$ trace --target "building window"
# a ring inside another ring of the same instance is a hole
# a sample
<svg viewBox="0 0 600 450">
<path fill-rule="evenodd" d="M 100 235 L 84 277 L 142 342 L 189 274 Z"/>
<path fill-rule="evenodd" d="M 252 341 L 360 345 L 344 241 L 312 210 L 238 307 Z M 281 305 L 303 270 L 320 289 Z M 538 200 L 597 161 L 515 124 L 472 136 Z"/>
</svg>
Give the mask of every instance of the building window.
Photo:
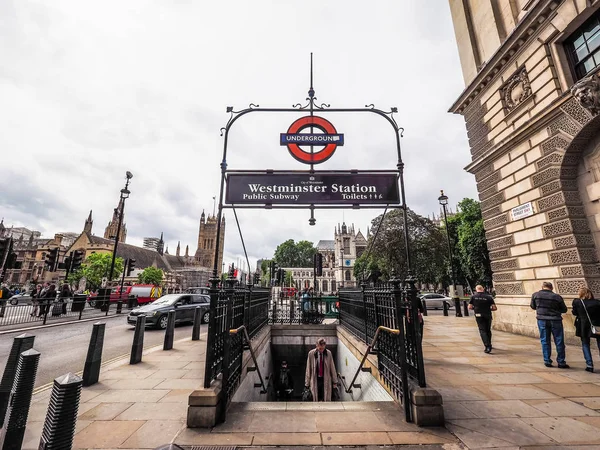
<svg viewBox="0 0 600 450">
<path fill-rule="evenodd" d="M 349 270 L 348 269 L 345 273 L 345 281 L 350 281 L 351 279 L 351 271 Z"/>
<path fill-rule="evenodd" d="M 343 238 L 343 250 L 344 254 L 350 254 L 350 238 Z"/>
<path fill-rule="evenodd" d="M 328 284 L 327 280 L 323 280 L 322 283 L 322 288 L 323 292 L 326 292 L 328 289 Z"/>
<path fill-rule="evenodd" d="M 584 77 L 596 68 L 600 66 L 600 11 L 593 16 L 582 26 L 566 41 L 567 49 L 576 78 L 578 80 Z"/>
</svg>

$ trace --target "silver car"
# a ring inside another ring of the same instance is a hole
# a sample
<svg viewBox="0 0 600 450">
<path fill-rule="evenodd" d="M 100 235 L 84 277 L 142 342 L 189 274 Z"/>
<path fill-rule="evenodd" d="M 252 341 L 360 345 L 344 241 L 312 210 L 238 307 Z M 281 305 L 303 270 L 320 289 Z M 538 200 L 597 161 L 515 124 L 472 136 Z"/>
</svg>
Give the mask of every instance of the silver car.
<svg viewBox="0 0 600 450">
<path fill-rule="evenodd" d="M 23 293 L 18 294 L 14 295 L 8 299 L 8 303 L 12 305 L 31 305 L 32 303 L 32 298 L 29 294 Z"/>
<path fill-rule="evenodd" d="M 427 309 L 442 309 L 445 302 L 450 310 L 454 307 L 454 303 L 453 299 L 444 295 L 435 293 L 427 293 L 419 295 L 420 299 L 425 301 L 425 306 L 426 304 Z"/>
</svg>

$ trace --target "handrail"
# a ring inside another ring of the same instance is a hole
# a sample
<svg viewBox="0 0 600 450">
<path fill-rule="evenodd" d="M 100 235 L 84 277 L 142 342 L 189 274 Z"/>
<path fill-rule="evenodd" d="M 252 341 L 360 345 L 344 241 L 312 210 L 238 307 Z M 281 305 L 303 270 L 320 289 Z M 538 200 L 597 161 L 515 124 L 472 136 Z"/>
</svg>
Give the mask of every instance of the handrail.
<svg viewBox="0 0 600 450">
<path fill-rule="evenodd" d="M 230 329 L 230 335 L 234 335 L 242 331 L 244 332 L 243 338 L 245 337 L 247 343 L 254 363 L 256 370 L 258 374 L 263 391 L 267 392 L 259 367 L 257 360 L 255 356 L 247 330 L 246 326 L 242 325 L 236 329 Z"/>
<path fill-rule="evenodd" d="M 353 401 L 354 399 L 353 394 L 350 388 L 349 390 L 348 387 L 346 383 L 345 379 L 338 371 L 337 376 L 338 380 L 342 385 L 344 389 L 345 392 L 350 394 L 350 395 Z"/>
<path fill-rule="evenodd" d="M 351 393 L 352 388 L 370 352 L 375 345 L 379 335 L 380 331 L 385 331 L 392 334 L 399 335 L 400 330 L 396 329 L 392 329 L 384 326 L 379 326 L 377 329 L 371 344 L 367 346 L 367 349 L 357 370 L 352 381 L 349 386 L 345 391 L 347 393 Z"/>
</svg>

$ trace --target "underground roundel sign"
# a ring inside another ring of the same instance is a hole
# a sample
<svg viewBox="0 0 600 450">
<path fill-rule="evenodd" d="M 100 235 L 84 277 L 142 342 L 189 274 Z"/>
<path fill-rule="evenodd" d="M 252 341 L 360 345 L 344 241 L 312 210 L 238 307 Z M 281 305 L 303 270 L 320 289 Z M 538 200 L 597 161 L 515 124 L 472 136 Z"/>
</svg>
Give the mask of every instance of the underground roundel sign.
<svg viewBox="0 0 600 450">
<path fill-rule="evenodd" d="M 338 134 L 332 123 L 322 117 L 316 116 L 306 116 L 298 119 L 291 124 L 287 133 L 280 133 L 280 146 L 286 146 L 293 157 L 300 162 L 307 164 L 317 164 L 327 161 L 333 154 L 338 146 L 343 146 L 344 142 L 344 134 Z M 319 130 L 322 133 L 303 133 L 303 131 L 310 128 Z M 313 146 L 313 152 L 309 146 Z"/>
</svg>

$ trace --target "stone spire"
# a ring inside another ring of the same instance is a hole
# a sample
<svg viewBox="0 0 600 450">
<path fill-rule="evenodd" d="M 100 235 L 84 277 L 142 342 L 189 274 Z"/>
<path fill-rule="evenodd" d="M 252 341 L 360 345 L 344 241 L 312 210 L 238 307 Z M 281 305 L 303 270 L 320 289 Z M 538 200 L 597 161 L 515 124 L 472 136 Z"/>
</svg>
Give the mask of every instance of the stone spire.
<svg viewBox="0 0 600 450">
<path fill-rule="evenodd" d="M 189 257 L 189 245 L 186 245 L 185 256 L 185 257 Z"/>
<path fill-rule="evenodd" d="M 168 255 L 169 253 L 168 249 L 168 245 L 167 244 L 166 249 L 164 253 L 164 254 Z"/>
<path fill-rule="evenodd" d="M 104 237 L 106 239 L 115 239 L 117 232 L 118 224 L 120 215 L 123 210 L 124 200 L 125 199 L 121 198 L 117 207 L 113 211 L 113 215 L 112 220 L 108 224 L 105 230 Z M 119 237 L 119 242 L 124 243 L 126 238 L 127 231 L 125 222 L 123 221 L 120 228 Z"/>
<path fill-rule="evenodd" d="M 180 242 L 179 240 L 177 245 L 176 252 L 176 256 L 178 256 L 179 258 L 180 254 Z"/>
<path fill-rule="evenodd" d="M 157 245 L 157 252 L 162 256 L 164 253 L 164 247 L 163 232 L 161 232 L 160 240 L 159 241 Z"/>
<path fill-rule="evenodd" d="M 83 232 L 91 234 L 92 232 L 93 221 L 92 216 L 92 210 L 90 210 L 89 215 L 86 221 L 85 220 L 84 228 Z"/>
</svg>

